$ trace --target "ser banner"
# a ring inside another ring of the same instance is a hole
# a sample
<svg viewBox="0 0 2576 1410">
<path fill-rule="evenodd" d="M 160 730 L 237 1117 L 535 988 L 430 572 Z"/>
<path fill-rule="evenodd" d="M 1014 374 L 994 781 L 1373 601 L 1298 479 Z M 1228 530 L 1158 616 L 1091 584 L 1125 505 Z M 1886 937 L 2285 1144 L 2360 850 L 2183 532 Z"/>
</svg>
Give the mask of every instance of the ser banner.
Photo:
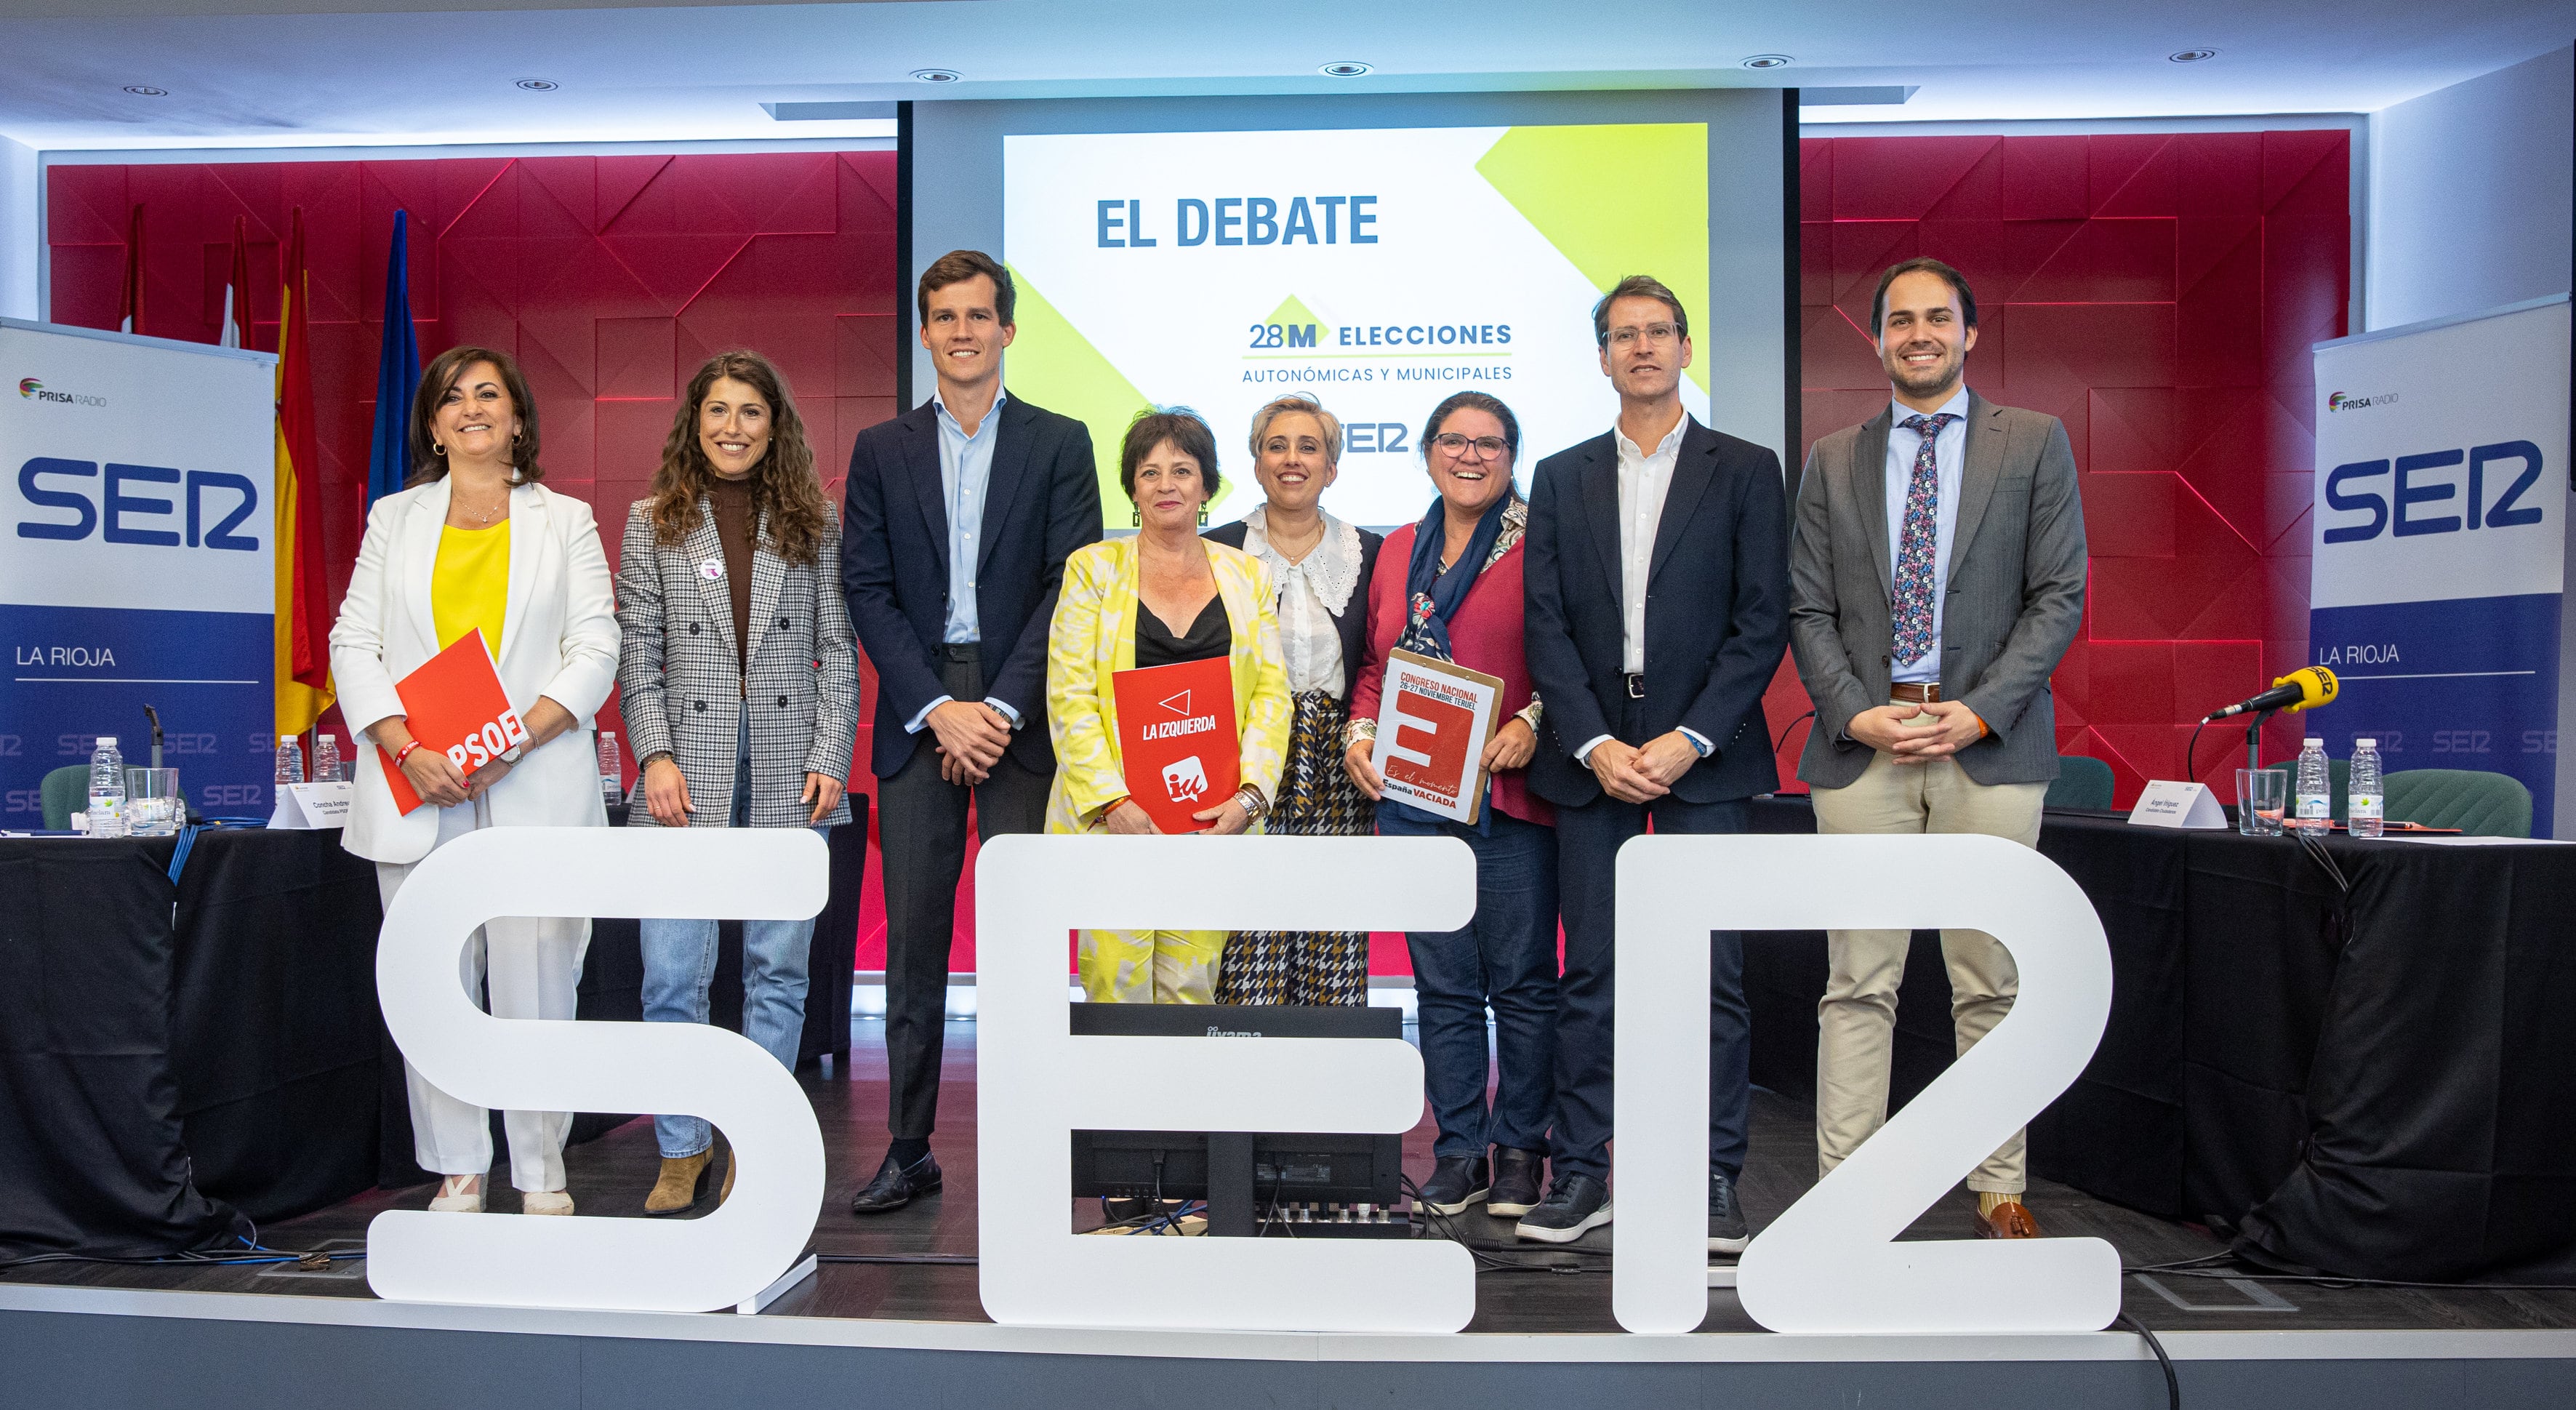
<svg viewBox="0 0 2576 1410">
<path fill-rule="evenodd" d="M 2569 523 L 2570 322 L 2567 298 L 2559 296 L 2472 316 L 2320 342 L 2315 349 L 2317 466 L 2310 628 L 2310 659 L 2335 671 L 2343 687 L 2337 705 L 2311 722 L 2336 757 L 2347 756 L 2356 736 L 2376 736 L 2390 770 L 2441 768 L 2500 772 L 2518 778 L 2534 795 L 2534 836 L 2552 837 L 2560 715 L 2575 695 L 2563 683 L 2562 621 Z"/>
<path fill-rule="evenodd" d="M 1695 320 L 1710 315 L 1707 125 L 1653 124 L 1006 136 L 1005 253 L 1018 285 L 1017 336 L 1006 362 L 1011 391 L 1089 425 L 1113 525 L 1123 526 L 1117 450 L 1129 420 L 1148 405 L 1190 405 L 1213 427 L 1224 483 L 1211 519 L 1232 521 L 1261 501 L 1246 448 L 1252 412 L 1282 394 L 1310 394 L 1345 423 L 1344 454 L 1325 506 L 1351 522 L 1377 527 L 1417 521 L 1432 496 L 1417 442 L 1427 413 L 1454 391 L 1487 391 L 1511 405 L 1523 430 L 1518 472 L 1524 483 L 1539 457 L 1605 431 L 1617 414 L 1615 395 L 1601 370 L 1588 314 L 1601 292 L 1629 273 L 1661 277 Z M 1686 372 L 1683 402 L 1704 423 L 1710 416 L 1705 358 Z"/>
<path fill-rule="evenodd" d="M 150 731 L 142 706 L 155 706 L 165 727 L 165 755 L 198 810 L 219 815 L 266 814 L 272 769 L 274 355 L 15 320 L 0 320 L 0 365 L 10 384 L 0 408 L 0 630 L 12 666 L 0 695 L 0 828 L 41 827 L 40 781 L 53 768 L 86 763 L 97 735 L 114 734 L 129 765 L 145 763 Z"/>
</svg>

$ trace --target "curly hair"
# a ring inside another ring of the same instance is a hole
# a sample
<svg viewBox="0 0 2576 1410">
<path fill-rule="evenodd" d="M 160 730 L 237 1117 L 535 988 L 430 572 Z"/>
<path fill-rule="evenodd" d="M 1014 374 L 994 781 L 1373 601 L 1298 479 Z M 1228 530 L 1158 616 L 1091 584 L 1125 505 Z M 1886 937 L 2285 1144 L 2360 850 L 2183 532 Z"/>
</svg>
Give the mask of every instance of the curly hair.
<svg viewBox="0 0 2576 1410">
<path fill-rule="evenodd" d="M 740 350 L 717 354 L 697 371 L 681 401 L 651 485 L 648 512 L 657 546 L 679 545 L 696 522 L 699 504 L 716 475 L 699 441 L 699 414 L 716 381 L 727 377 L 752 387 L 769 406 L 772 426 L 769 446 L 751 473 L 755 517 L 765 515 L 769 548 L 787 562 L 814 563 L 831 516 L 802 420 L 783 379 L 771 362 L 754 351 Z"/>
</svg>

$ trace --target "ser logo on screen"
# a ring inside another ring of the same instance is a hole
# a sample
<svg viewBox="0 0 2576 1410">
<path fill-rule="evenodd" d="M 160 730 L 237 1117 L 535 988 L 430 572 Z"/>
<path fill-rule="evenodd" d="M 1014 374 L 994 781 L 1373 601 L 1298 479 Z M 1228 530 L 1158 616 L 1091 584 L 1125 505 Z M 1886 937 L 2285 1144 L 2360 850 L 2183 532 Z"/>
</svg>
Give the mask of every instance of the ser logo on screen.
<svg viewBox="0 0 2576 1410">
<path fill-rule="evenodd" d="M 2517 440 L 2338 465 L 2327 475 L 2324 495 L 2329 509 L 2342 514 L 2367 513 L 2367 521 L 2326 527 L 2321 538 L 2326 545 L 2369 541 L 2386 532 L 2402 537 L 2540 524 L 2545 517 L 2541 506 L 2521 502 L 2541 477 L 2544 457 L 2534 442 Z M 2516 468 L 2519 472 L 2489 501 L 2490 466 L 2497 481 Z M 2437 473 L 2466 463 L 2465 480 L 2452 480 Z M 2417 506 L 2449 506 L 2447 513 Z M 2383 476 L 2388 493 L 2379 492 Z"/>
<path fill-rule="evenodd" d="M 237 473 L 106 463 L 103 476 L 98 462 L 34 456 L 23 464 L 17 476 L 18 493 L 32 508 L 67 513 L 69 518 L 31 517 L 16 523 L 17 538 L 81 542 L 96 532 L 106 543 L 251 552 L 261 547 L 251 520 L 259 505 L 258 489 L 248 477 Z M 184 486 L 177 499 L 129 489 L 152 485 Z M 85 481 L 101 481 L 95 498 Z"/>
</svg>

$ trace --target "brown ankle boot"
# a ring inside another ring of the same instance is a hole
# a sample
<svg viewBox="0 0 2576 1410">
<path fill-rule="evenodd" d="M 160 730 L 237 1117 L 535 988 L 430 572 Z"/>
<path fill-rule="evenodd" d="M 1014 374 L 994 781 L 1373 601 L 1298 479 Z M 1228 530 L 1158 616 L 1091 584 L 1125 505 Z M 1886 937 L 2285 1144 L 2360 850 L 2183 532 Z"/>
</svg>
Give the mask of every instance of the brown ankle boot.
<svg viewBox="0 0 2576 1410">
<path fill-rule="evenodd" d="M 738 1153 L 728 1142 L 726 1152 L 726 1167 L 718 1199 L 719 1207 L 729 1198 L 734 1187 L 739 1161 Z"/>
<path fill-rule="evenodd" d="M 645 1213 L 657 1216 L 681 1213 L 694 1208 L 701 1197 L 714 1152 L 711 1145 L 708 1150 L 683 1158 L 662 1160 L 657 1182 L 645 1201 Z"/>
</svg>

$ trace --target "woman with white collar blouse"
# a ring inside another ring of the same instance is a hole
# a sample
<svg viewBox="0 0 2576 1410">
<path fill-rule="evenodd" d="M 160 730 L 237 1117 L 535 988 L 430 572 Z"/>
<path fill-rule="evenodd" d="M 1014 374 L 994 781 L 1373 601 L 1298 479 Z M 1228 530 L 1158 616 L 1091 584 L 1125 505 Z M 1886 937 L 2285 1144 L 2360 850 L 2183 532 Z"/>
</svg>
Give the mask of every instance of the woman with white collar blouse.
<svg viewBox="0 0 2576 1410">
<path fill-rule="evenodd" d="M 415 864 L 449 840 L 492 826 L 605 826 L 591 721 L 614 683 L 621 648 L 608 565 L 589 505 L 542 488 L 536 407 L 512 358 L 498 351 L 460 346 L 426 367 L 410 418 L 411 487 L 374 505 L 331 642 L 331 662 L 344 715 L 378 747 L 361 751 L 344 847 L 377 863 L 381 897 L 389 907 Z M 456 641 L 478 630 L 493 655 L 502 685 L 529 734 L 525 743 L 468 774 L 413 739 L 395 683 Z M 459 980 L 470 998 L 489 986 L 489 1012 L 501 1018 L 571 1019 L 590 923 L 584 918 L 490 920 L 465 945 Z M 487 1112 L 438 1090 L 405 1065 L 417 1161 L 444 1178 L 432 1210 L 480 1213 L 492 1154 Z M 561 1112 L 507 1112 L 510 1172 L 525 1214 L 572 1214 L 561 1153 L 571 1117 Z M 389 759 L 422 800 L 408 815 L 399 810 L 384 773 Z"/>
<path fill-rule="evenodd" d="M 1343 430 L 1339 419 L 1307 395 L 1288 395 L 1265 404 L 1253 417 L 1249 444 L 1266 501 L 1237 522 L 1209 531 L 1205 537 L 1249 553 L 1269 568 L 1293 707 L 1292 734 L 1267 831 L 1274 835 L 1366 836 L 1374 832 L 1374 806 L 1356 788 L 1341 765 L 1343 729 L 1364 652 L 1371 580 L 1382 537 L 1324 512 L 1319 499 L 1337 477 Z M 1229 941 L 1215 996 L 1221 1005 L 1366 1005 L 1368 936 L 1365 932 L 1242 931 Z"/>
</svg>

